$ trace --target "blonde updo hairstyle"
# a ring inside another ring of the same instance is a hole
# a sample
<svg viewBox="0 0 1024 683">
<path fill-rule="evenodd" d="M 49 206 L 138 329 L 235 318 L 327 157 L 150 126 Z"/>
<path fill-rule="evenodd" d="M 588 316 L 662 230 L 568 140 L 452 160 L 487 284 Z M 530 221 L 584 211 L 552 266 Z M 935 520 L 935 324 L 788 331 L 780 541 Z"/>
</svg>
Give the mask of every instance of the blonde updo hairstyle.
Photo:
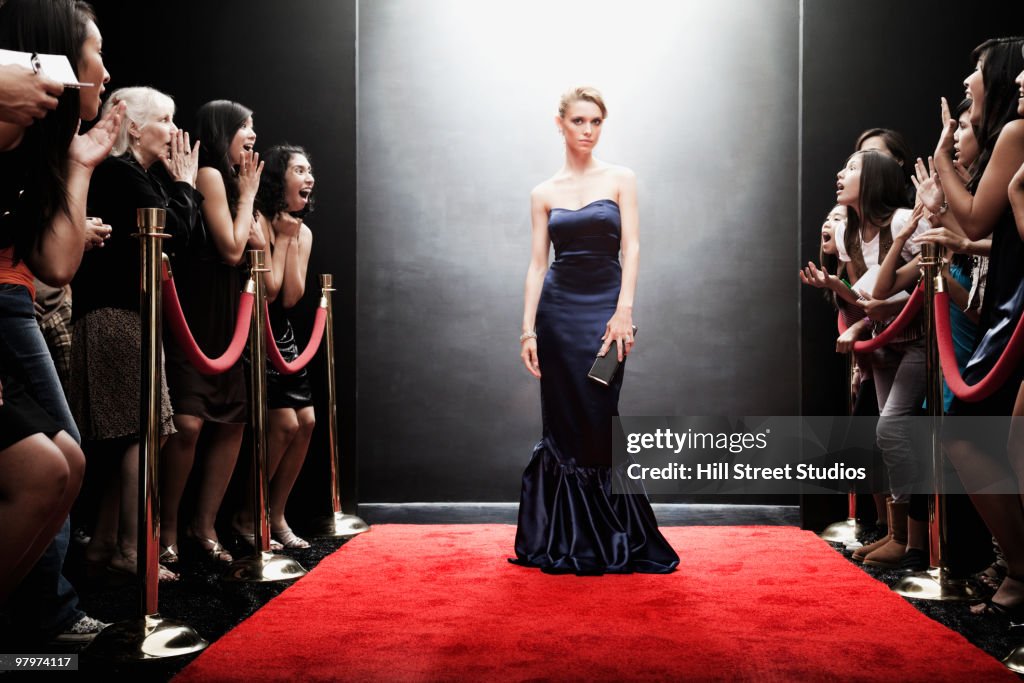
<svg viewBox="0 0 1024 683">
<path fill-rule="evenodd" d="M 169 107 L 172 117 L 175 111 L 174 101 L 171 97 L 157 90 L 147 87 L 127 87 L 115 90 L 105 103 L 103 109 L 103 114 L 107 113 L 111 108 L 120 102 L 126 102 L 126 111 L 115 141 L 110 153 L 111 156 L 121 156 L 130 148 L 130 125 L 133 121 L 140 129 L 155 119 L 160 112 Z"/>
<path fill-rule="evenodd" d="M 559 100 L 558 115 L 563 119 L 568 108 L 573 102 L 582 101 L 590 102 L 596 105 L 600 110 L 603 118 L 607 118 L 607 110 L 602 95 L 596 88 L 590 87 L 575 87 L 565 92 Z"/>
</svg>

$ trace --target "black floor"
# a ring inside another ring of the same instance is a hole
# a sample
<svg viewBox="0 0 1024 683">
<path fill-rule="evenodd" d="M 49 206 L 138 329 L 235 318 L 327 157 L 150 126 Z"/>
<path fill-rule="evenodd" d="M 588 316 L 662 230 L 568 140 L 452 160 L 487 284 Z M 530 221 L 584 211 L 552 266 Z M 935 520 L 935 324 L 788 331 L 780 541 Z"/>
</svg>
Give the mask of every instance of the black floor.
<svg viewBox="0 0 1024 683">
<path fill-rule="evenodd" d="M 221 581 L 217 576 L 216 568 L 203 558 L 185 553 L 178 569 L 182 577 L 181 582 L 161 585 L 160 598 L 161 614 L 188 623 L 211 643 L 238 624 L 286 588 L 285 584 L 234 584 Z M 413 505 L 363 505 L 360 514 L 369 524 L 400 523 L 500 523 L 515 524 L 516 504 L 417 504 Z M 712 505 L 654 505 L 661 525 L 797 525 L 799 517 L 796 507 Z M 1024 627 L 1016 634 L 996 619 L 971 615 L 963 604 L 910 600 L 920 611 L 961 634 L 971 642 L 996 658 L 1001 658 L 1016 645 L 1024 643 Z M 116 621 L 133 615 L 139 602 L 134 586 L 85 576 L 75 549 L 69 557 L 68 572 L 80 591 L 82 607 L 90 614 L 105 621 Z M 82 651 L 78 675 L 87 673 L 118 680 L 168 681 L 195 656 L 133 664 L 120 664 L 97 660 Z M 308 570 L 344 544 L 343 540 L 310 538 L 313 548 L 288 553 Z M 19 643 L 16 632 L 7 632 L 0 641 L 0 653 L 47 653 L 76 652 L 75 648 L 57 648 Z M 863 567 L 866 573 L 890 585 L 901 577 L 899 572 Z M 17 675 L 29 680 L 40 680 L 35 672 Z M 780 549 L 780 571 L 785 571 L 784 549 Z M 15 675 L 8 673 L 3 680 L 15 680 Z M 850 552 L 836 548 L 849 558 Z"/>
</svg>

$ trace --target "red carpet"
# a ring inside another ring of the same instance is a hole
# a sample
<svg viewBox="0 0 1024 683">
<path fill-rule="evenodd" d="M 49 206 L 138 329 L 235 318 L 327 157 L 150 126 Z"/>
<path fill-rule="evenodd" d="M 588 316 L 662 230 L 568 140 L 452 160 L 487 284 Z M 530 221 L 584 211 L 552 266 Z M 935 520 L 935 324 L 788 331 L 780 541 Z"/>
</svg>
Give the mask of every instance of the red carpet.
<svg viewBox="0 0 1024 683">
<path fill-rule="evenodd" d="M 846 560 L 811 533 L 788 527 L 674 527 L 663 530 L 682 558 L 679 570 L 671 575 L 552 576 L 505 562 L 512 550 L 514 527 L 503 525 L 381 525 L 345 545 L 298 582 L 212 646 L 176 677 L 174 682 L 276 680 L 326 681 L 747 680 L 973 681 L 1018 679 L 959 635 L 929 619 Z"/>
</svg>

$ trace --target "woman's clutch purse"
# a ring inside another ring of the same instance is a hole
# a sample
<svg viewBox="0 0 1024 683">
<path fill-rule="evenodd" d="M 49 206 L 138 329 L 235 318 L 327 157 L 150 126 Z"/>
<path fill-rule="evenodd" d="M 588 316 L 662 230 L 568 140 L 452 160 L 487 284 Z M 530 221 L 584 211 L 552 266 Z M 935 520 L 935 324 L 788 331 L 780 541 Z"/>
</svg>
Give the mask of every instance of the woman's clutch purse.
<svg viewBox="0 0 1024 683">
<path fill-rule="evenodd" d="M 607 352 L 604 356 L 597 356 L 591 368 L 588 373 L 588 378 L 596 382 L 606 386 L 610 385 L 621 364 L 618 357 L 617 341 L 613 341 Z M 638 327 L 634 324 L 632 328 L 634 337 L 635 337 Z"/>
</svg>

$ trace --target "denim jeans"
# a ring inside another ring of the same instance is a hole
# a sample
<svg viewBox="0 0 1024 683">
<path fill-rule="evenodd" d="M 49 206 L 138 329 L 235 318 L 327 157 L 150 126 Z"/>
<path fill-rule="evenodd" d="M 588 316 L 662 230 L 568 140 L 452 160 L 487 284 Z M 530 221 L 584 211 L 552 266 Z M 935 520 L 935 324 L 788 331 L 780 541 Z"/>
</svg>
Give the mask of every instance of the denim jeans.
<svg viewBox="0 0 1024 683">
<path fill-rule="evenodd" d="M 911 439 L 913 416 L 919 414 L 926 392 L 925 347 L 923 340 L 908 343 L 887 345 L 872 354 L 872 370 L 880 414 L 876 432 L 877 444 L 882 451 L 889 477 L 892 496 L 895 502 L 909 502 L 911 493 L 922 488 L 928 468 L 923 453 L 916 452 Z"/>
<path fill-rule="evenodd" d="M 80 433 L 72 417 L 53 362 L 35 317 L 33 302 L 27 289 L 21 285 L 0 284 L 0 364 L 7 372 L 19 376 L 32 396 L 68 434 L 80 443 Z M 71 584 L 63 577 L 62 570 L 70 538 L 70 523 L 66 518 L 63 525 L 36 564 L 11 597 L 7 607 L 23 635 L 33 630 L 39 635 L 52 635 L 71 625 L 84 614 L 78 607 L 78 596 Z"/>
</svg>

